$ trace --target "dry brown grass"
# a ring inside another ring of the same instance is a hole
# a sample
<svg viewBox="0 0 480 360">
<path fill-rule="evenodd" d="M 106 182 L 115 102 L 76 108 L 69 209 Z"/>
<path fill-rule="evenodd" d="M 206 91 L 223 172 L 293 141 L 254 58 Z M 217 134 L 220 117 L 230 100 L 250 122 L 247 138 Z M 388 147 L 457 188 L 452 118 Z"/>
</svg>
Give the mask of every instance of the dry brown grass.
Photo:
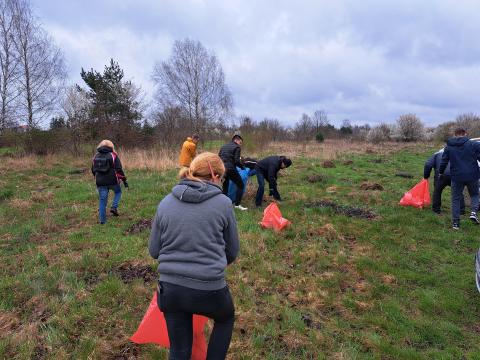
<svg viewBox="0 0 480 360">
<path fill-rule="evenodd" d="M 363 142 L 354 142 L 349 140 L 335 139 L 329 139 L 322 143 L 310 142 L 306 144 L 288 141 L 284 142 L 272 142 L 256 151 L 247 151 L 245 147 L 241 155 L 259 158 L 273 154 L 285 155 L 293 158 L 298 157 L 305 157 L 321 161 L 338 159 L 350 154 L 357 154 L 366 153 L 383 155 L 404 149 L 416 149 L 420 145 L 416 143 L 401 143 L 393 142 L 376 145 Z M 119 156 L 125 169 L 129 170 L 133 169 L 161 171 L 177 168 L 178 151 L 156 147 L 151 149 L 119 149 Z M 65 162 L 66 158 L 72 168 L 83 168 L 92 161 L 90 157 L 73 157 L 62 154 L 44 156 L 30 155 L 19 157 L 5 157 L 0 163 L 0 171 L 14 168 L 21 169 L 31 169 L 39 167 L 43 169 L 54 167 Z M 212 149 L 211 152 L 217 153 L 219 149 Z"/>
<path fill-rule="evenodd" d="M 177 154 L 170 150 L 157 148 L 148 150 L 136 149 L 121 151 L 119 155 L 121 159 L 123 167 L 127 170 L 131 169 L 152 170 L 161 171 L 171 169 L 176 167 L 178 154 Z"/>
<path fill-rule="evenodd" d="M 323 143 L 311 142 L 305 144 L 294 142 L 273 142 L 268 145 L 266 149 L 261 155 L 268 154 L 280 154 L 292 157 L 300 157 L 313 158 L 323 160 L 332 160 L 343 157 L 348 154 L 358 154 L 367 153 L 385 155 L 403 149 L 416 149 L 420 145 L 416 143 L 402 143 L 392 142 L 376 145 L 364 142 L 357 142 L 349 140 L 337 139 L 326 139 Z"/>
</svg>

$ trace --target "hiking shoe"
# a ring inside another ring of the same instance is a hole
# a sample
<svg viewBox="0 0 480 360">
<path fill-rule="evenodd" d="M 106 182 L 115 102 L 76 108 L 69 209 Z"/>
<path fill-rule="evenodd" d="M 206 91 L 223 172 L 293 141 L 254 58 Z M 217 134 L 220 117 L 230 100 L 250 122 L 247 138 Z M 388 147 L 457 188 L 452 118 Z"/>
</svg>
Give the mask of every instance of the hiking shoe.
<svg viewBox="0 0 480 360">
<path fill-rule="evenodd" d="M 469 218 L 474 224 L 479 225 L 480 223 L 479 219 L 478 218 L 476 213 L 475 212 L 471 212 L 470 216 L 469 217 Z"/>
<path fill-rule="evenodd" d="M 455 230 L 459 230 L 460 228 L 460 224 L 456 222 L 454 222 L 452 226 L 452 229 Z"/>
<path fill-rule="evenodd" d="M 237 210 L 238 209 L 242 211 L 245 211 L 249 209 L 240 205 L 236 205 L 234 206 Z"/>
<path fill-rule="evenodd" d="M 116 208 L 112 208 L 111 207 L 110 212 L 113 216 L 119 216 L 119 214 Z"/>
</svg>

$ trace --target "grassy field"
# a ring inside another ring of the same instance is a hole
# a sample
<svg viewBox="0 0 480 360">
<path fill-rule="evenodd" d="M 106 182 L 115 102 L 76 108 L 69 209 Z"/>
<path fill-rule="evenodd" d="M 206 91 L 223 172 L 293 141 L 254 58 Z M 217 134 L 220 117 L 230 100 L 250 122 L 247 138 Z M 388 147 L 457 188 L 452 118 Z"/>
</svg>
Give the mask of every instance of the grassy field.
<svg viewBox="0 0 480 360">
<path fill-rule="evenodd" d="M 258 227 L 263 213 L 254 209 L 237 214 L 241 241 L 241 256 L 228 270 L 228 282 L 236 304 L 236 320 L 229 358 L 234 359 L 479 359 L 480 303 L 474 280 L 474 254 L 479 245 L 479 228 L 464 219 L 460 233 L 450 229 L 449 190 L 444 193 L 444 215 L 438 216 L 429 211 L 397 206 L 401 195 L 422 178 L 423 163 L 435 147 L 422 145 L 372 147 L 331 143 L 301 150 L 292 148 L 274 149 L 294 155 L 294 164 L 279 178 L 279 189 L 285 199 L 280 206 L 284 216 L 294 224 L 280 235 Z M 97 225 L 97 195 L 91 174 L 81 171 L 88 166 L 89 160 L 72 160 L 53 157 L 15 159 L 6 151 L 0 161 L 0 358 L 37 359 L 165 359 L 166 351 L 153 345 L 135 345 L 128 341 L 142 318 L 156 286 L 156 264 L 147 253 L 149 230 L 143 226 L 154 215 L 156 206 L 175 183 L 175 170 L 127 169 L 131 189 L 123 193 L 120 218 L 109 218 L 106 226 Z M 244 204 L 252 208 L 255 188 L 249 187 Z M 379 184 L 384 190 L 366 190 L 365 182 Z M 353 216 L 361 214 L 350 206 L 372 211 L 363 217 Z M 322 168 L 321 163 L 333 158 L 334 168 Z M 412 179 L 396 176 L 399 171 L 414 175 Z"/>
</svg>

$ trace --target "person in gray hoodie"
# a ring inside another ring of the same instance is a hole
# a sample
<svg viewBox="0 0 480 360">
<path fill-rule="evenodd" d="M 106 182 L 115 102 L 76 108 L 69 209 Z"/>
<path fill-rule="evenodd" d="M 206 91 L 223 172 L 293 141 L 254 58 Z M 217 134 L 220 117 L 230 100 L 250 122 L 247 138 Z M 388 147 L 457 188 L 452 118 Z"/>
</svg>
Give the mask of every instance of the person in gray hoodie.
<svg viewBox="0 0 480 360">
<path fill-rule="evenodd" d="M 235 216 L 230 199 L 221 192 L 221 179 L 225 172 L 225 168 L 220 157 L 212 153 L 202 153 L 193 160 L 189 168 L 182 170 L 181 180 L 160 203 L 153 221 L 149 244 L 149 254 L 159 262 L 158 306 L 165 316 L 170 343 L 170 359 L 190 359 L 192 348 L 192 314 L 204 315 L 214 320 L 214 326 L 210 337 L 206 359 L 225 359 L 230 344 L 234 321 L 234 305 L 225 278 L 225 268 L 236 259 L 239 249 L 239 242 Z"/>
</svg>

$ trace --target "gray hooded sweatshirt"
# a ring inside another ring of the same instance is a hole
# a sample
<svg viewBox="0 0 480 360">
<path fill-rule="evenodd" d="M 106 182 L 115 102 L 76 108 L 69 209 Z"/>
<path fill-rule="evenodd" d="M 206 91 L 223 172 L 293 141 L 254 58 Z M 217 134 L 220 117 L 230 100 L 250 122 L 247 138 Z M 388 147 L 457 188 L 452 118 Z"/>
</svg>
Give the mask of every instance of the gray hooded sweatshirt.
<svg viewBox="0 0 480 360">
<path fill-rule="evenodd" d="M 159 280 L 199 290 L 217 290 L 226 287 L 225 274 L 225 267 L 236 259 L 239 249 L 239 242 L 235 217 L 230 199 L 224 195 L 219 187 L 212 183 L 186 180 L 182 180 L 160 203 L 153 221 L 149 244 L 149 254 L 159 262 L 158 270 L 160 274 Z"/>
</svg>

